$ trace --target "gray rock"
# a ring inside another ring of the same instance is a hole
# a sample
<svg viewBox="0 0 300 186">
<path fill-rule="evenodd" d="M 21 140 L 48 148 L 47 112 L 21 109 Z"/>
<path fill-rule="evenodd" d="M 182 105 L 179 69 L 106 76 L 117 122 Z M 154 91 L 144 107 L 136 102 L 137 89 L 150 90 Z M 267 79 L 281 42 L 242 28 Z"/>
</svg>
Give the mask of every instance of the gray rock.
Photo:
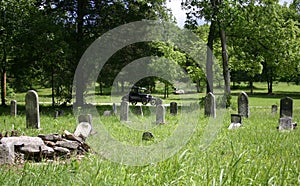
<svg viewBox="0 0 300 186">
<path fill-rule="evenodd" d="M 68 148 L 60 147 L 56 147 L 58 146 L 54 147 L 54 151 L 59 153 L 60 154 L 69 155 L 70 154 L 70 150 Z"/>
<path fill-rule="evenodd" d="M 65 130 L 64 133 L 65 138 L 69 140 L 78 141 L 80 143 L 84 142 L 83 141 L 82 138 L 79 137 L 74 135 L 75 134 L 70 133 L 69 131 Z"/>
<path fill-rule="evenodd" d="M 0 164 L 10 164 L 14 163 L 15 155 L 14 156 L 14 151 L 10 148 L 9 147 L 6 143 L 2 143 L 1 145 L 0 143 Z"/>
<path fill-rule="evenodd" d="M 61 141 L 57 141 L 56 144 L 57 146 L 67 148 L 73 150 L 77 149 L 79 146 L 80 145 L 79 142 L 75 141 L 73 141 L 64 139 Z"/>
<path fill-rule="evenodd" d="M 42 134 L 39 134 L 38 137 L 39 137 L 43 140 L 50 141 L 57 141 L 62 140 L 62 136 L 58 134 L 50 134 L 46 135 Z"/>
<path fill-rule="evenodd" d="M 31 137 L 26 136 L 22 136 L 18 137 L 5 137 L 0 140 L 1 143 L 4 143 L 8 145 L 12 152 L 20 150 L 20 152 L 24 153 L 25 155 L 29 154 L 40 153 L 47 154 L 51 154 L 54 152 L 53 149 L 45 145 L 42 139 L 38 137 Z"/>
</svg>

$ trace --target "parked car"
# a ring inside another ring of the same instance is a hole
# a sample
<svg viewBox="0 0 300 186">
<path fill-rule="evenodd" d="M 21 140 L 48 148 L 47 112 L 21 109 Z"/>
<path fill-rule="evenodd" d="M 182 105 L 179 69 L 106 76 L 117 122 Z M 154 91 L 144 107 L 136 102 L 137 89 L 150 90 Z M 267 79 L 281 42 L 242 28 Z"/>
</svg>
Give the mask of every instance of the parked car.
<svg viewBox="0 0 300 186">
<path fill-rule="evenodd" d="M 156 101 L 156 98 L 155 98 L 150 94 L 147 93 L 147 89 L 142 87 L 133 86 L 128 94 L 122 97 L 123 102 L 124 101 L 127 101 L 135 105 L 139 102 L 140 102 L 144 105 L 148 104 L 149 102 L 151 105 L 155 105 Z"/>
</svg>

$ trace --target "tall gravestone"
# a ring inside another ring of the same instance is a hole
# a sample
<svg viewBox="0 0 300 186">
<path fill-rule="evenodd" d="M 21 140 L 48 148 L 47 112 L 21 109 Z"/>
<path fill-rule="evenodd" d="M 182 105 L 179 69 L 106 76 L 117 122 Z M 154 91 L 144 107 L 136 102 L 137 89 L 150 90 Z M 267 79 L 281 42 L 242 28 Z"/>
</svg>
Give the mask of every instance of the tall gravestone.
<svg viewBox="0 0 300 186">
<path fill-rule="evenodd" d="M 134 106 L 132 110 L 134 114 L 141 116 L 143 116 L 143 110 L 141 105 L 138 105 Z"/>
<path fill-rule="evenodd" d="M 177 115 L 178 111 L 178 106 L 176 102 L 171 102 L 170 105 L 170 114 L 175 115 Z"/>
<path fill-rule="evenodd" d="M 113 103 L 112 106 L 112 114 L 117 114 L 117 108 L 115 103 Z"/>
<path fill-rule="evenodd" d="M 11 113 L 10 111 L 11 116 L 16 116 L 17 114 L 17 101 L 16 100 L 12 100 L 10 106 Z"/>
<path fill-rule="evenodd" d="M 128 120 L 129 105 L 129 102 L 123 101 L 121 102 L 120 111 L 120 121 L 124 121 L 127 122 Z"/>
<path fill-rule="evenodd" d="M 39 107 L 38 94 L 33 90 L 29 90 L 26 95 L 25 99 L 26 117 L 26 127 L 29 128 L 35 128 L 39 129 L 40 127 L 40 122 Z"/>
<path fill-rule="evenodd" d="M 156 110 L 156 124 L 164 124 L 165 122 L 165 108 L 164 106 L 160 104 L 161 105 L 157 105 Z"/>
<path fill-rule="evenodd" d="M 204 104 L 205 110 L 205 115 L 211 117 L 216 118 L 216 104 L 215 97 L 210 91 L 205 98 L 205 106 Z"/>
<path fill-rule="evenodd" d="M 280 101 L 280 118 L 285 117 L 292 117 L 293 113 L 293 99 L 289 97 L 285 97 L 287 98 L 282 98 Z"/>
<path fill-rule="evenodd" d="M 238 99 L 238 114 L 244 117 L 248 118 L 250 114 L 249 106 L 248 95 L 244 92 L 243 92 L 239 94 Z"/>
</svg>

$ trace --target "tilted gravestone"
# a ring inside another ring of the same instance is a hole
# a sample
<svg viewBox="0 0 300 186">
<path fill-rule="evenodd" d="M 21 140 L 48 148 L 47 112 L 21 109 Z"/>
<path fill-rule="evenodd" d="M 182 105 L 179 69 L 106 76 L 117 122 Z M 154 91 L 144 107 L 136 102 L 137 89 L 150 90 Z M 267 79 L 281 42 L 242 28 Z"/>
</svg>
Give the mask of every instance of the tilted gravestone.
<svg viewBox="0 0 300 186">
<path fill-rule="evenodd" d="M 92 115 L 90 114 L 81 114 L 83 115 L 79 115 L 78 118 L 78 123 L 85 122 L 87 122 L 91 124 L 92 126 Z"/>
<path fill-rule="evenodd" d="M 171 102 L 170 105 L 170 114 L 175 115 L 177 115 L 178 111 L 178 106 L 176 102 Z"/>
<path fill-rule="evenodd" d="M 75 136 L 79 137 L 84 140 L 93 132 L 92 129 L 92 115 L 90 114 L 82 114 L 84 115 L 79 115 L 78 118 L 78 123 L 79 123 L 74 133 Z"/>
<path fill-rule="evenodd" d="M 39 107 L 38 94 L 33 90 L 29 90 L 26 95 L 25 99 L 26 117 L 26 127 L 29 128 L 35 128 L 39 129 L 40 127 L 40 120 Z"/>
<path fill-rule="evenodd" d="M 11 103 L 10 107 L 11 113 L 10 111 L 11 116 L 16 116 L 17 114 L 17 101 L 16 100 L 12 100 Z"/>
<path fill-rule="evenodd" d="M 216 104 L 215 97 L 210 91 L 205 98 L 205 106 L 204 104 L 205 110 L 205 115 L 211 117 L 216 118 Z"/>
<path fill-rule="evenodd" d="M 248 95 L 244 92 L 243 92 L 239 94 L 238 99 L 238 114 L 244 117 L 248 118 L 250 114 L 249 106 Z"/>
<path fill-rule="evenodd" d="M 282 98 L 280 101 L 280 118 L 285 117 L 292 117 L 293 113 L 293 99 L 289 97 L 285 97 L 287 98 Z"/>
<path fill-rule="evenodd" d="M 276 105 L 272 105 L 271 108 L 271 112 L 273 115 L 277 114 L 278 108 L 278 106 Z"/>
<path fill-rule="evenodd" d="M 165 107 L 162 105 L 157 105 L 156 110 L 156 124 L 164 124 L 165 122 Z"/>
<path fill-rule="evenodd" d="M 124 121 L 127 122 L 128 120 L 129 105 L 129 102 L 125 101 L 123 101 L 121 102 L 120 111 L 120 121 Z"/>
</svg>

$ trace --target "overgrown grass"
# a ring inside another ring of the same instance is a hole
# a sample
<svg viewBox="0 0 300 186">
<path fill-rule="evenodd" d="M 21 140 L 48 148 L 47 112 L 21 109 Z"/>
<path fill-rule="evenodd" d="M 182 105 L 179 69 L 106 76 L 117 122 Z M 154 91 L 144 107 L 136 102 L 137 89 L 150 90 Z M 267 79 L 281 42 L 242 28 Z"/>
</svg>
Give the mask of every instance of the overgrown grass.
<svg viewBox="0 0 300 186">
<path fill-rule="evenodd" d="M 296 86 L 279 84 L 286 91 L 279 95 L 279 90 L 272 96 L 266 96 L 263 88 L 259 88 L 261 84 L 257 83 L 256 95 L 250 95 L 250 118 L 243 120 L 243 127 L 236 130 L 227 130 L 230 120 L 230 113 L 237 113 L 236 106 L 227 110 L 221 127 L 209 146 L 203 147 L 204 142 L 203 133 L 209 118 L 205 117 L 203 109 L 199 111 L 201 116 L 197 119 L 193 113 L 188 113 L 188 118 L 198 120 L 197 128 L 189 141 L 178 153 L 164 161 L 143 166 L 129 166 L 115 163 L 101 157 L 96 153 L 88 154 L 81 162 L 73 158 L 68 162 L 37 163 L 25 163 L 25 165 L 18 165 L 8 166 L 3 164 L 0 168 L 0 185 L 251 185 L 300 185 L 300 133 L 299 129 L 289 132 L 277 132 L 279 114 L 271 115 L 271 104 L 278 104 L 281 97 L 287 95 L 294 98 L 294 122 L 300 122 L 300 104 Z M 166 125 L 154 125 L 155 118 L 151 117 L 151 112 L 148 107 L 144 107 L 144 117 L 137 116 L 140 121 L 156 127 L 148 129 L 155 135 L 155 140 L 146 143 L 141 140 L 143 130 L 134 130 L 127 124 L 119 123 L 119 116 L 105 117 L 101 116 L 104 110 L 109 110 L 112 106 L 97 106 L 103 125 L 112 136 L 123 143 L 140 146 L 155 144 L 171 135 L 178 125 L 180 120 L 180 116 L 171 116 L 167 110 Z M 76 120 L 73 115 L 71 108 L 64 108 L 65 115 L 56 119 L 52 118 L 56 108 L 41 106 L 41 130 L 25 129 L 25 117 L 24 106 L 18 106 L 18 117 L 9 117 L 9 108 L 1 108 L 0 127 L 1 131 L 16 129 L 28 135 L 35 136 L 39 133 L 60 133 L 64 130 L 74 131 L 76 126 Z M 234 90 L 233 104 L 236 104 L 237 95 L 241 90 Z M 168 101 L 180 101 L 177 96 L 172 95 Z M 289 86 L 294 87 L 289 90 Z"/>
<path fill-rule="evenodd" d="M 246 185 L 250 184 L 257 185 L 299 185 L 300 171 L 300 146 L 298 142 L 300 138 L 299 130 L 288 132 L 279 132 L 275 129 L 278 124 L 278 116 L 273 116 L 269 108 L 252 108 L 250 118 L 243 120 L 244 127 L 234 130 L 227 130 L 230 120 L 230 113 L 236 113 L 236 110 L 228 110 L 221 128 L 208 148 L 203 148 L 203 130 L 207 124 L 208 118 L 204 117 L 202 109 L 196 130 L 189 141 L 177 154 L 162 162 L 141 166 L 129 166 L 118 164 L 102 158 L 95 154 L 88 154 L 81 162 L 73 158 L 69 162 L 35 163 L 27 163 L 23 166 L 0 166 L 0 185 L 126 185 Z M 66 113 L 66 115 L 55 120 L 51 115 L 52 109 L 42 108 L 41 125 L 43 129 L 39 131 L 25 129 L 25 121 L 24 114 L 14 118 L 5 115 L 1 116 L 1 128 L 10 127 L 13 122 L 14 127 L 33 135 L 43 132 L 60 132 L 64 129 L 74 130 L 76 122 L 71 113 Z M 117 140 L 135 145 L 150 145 L 141 141 L 142 131 L 133 131 L 118 122 L 118 117 L 101 117 L 103 124 L 107 129 Z M 156 140 L 148 143 L 154 143 L 168 137 L 176 127 L 179 116 L 166 115 L 166 125 L 159 125 L 152 130 Z M 294 121 L 299 121 L 299 108 L 294 111 Z M 148 113 L 141 119 L 146 122 L 153 121 Z M 98 107 L 100 114 L 109 107 Z M 195 116 L 190 112 L 190 118 Z"/>
</svg>

